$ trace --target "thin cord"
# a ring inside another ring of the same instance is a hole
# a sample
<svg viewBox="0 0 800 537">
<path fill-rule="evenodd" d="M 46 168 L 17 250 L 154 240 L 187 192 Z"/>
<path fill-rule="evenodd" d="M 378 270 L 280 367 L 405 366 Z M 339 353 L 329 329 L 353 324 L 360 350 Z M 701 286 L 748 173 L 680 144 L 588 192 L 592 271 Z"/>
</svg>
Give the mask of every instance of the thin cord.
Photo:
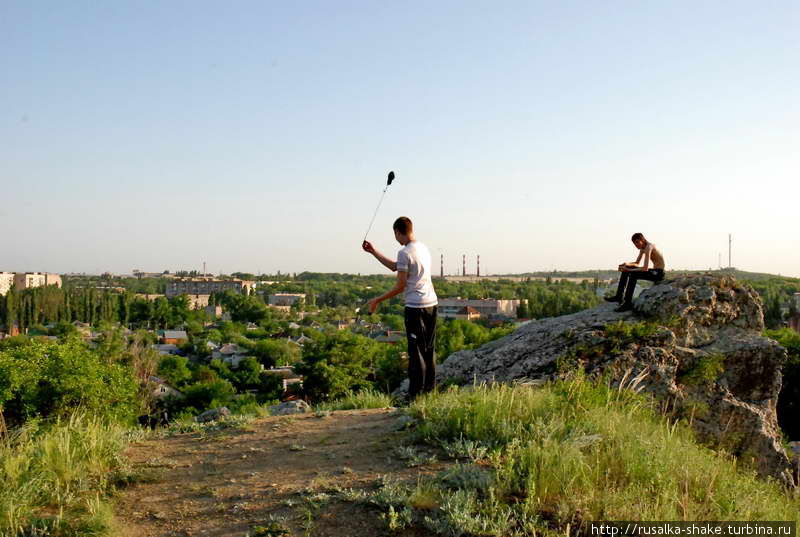
<svg viewBox="0 0 800 537">
<path fill-rule="evenodd" d="M 372 226 L 376 217 L 378 211 L 381 205 L 388 187 L 388 184 L 384 189 L 376 209 L 363 240 L 365 241 Z"/>
</svg>

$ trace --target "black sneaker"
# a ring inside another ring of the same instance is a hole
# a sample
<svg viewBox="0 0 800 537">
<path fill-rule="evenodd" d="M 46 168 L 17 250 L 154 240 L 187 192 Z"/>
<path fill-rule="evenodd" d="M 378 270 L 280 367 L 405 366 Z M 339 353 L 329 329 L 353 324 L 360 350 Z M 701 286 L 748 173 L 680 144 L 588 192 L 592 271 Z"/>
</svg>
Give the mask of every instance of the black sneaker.
<svg viewBox="0 0 800 537">
<path fill-rule="evenodd" d="M 608 302 L 620 302 L 621 299 L 619 297 L 615 296 L 611 297 L 604 297 L 604 300 Z"/>
<path fill-rule="evenodd" d="M 615 308 L 614 312 L 623 312 L 630 311 L 633 309 L 631 303 L 622 303 L 619 307 Z"/>
</svg>

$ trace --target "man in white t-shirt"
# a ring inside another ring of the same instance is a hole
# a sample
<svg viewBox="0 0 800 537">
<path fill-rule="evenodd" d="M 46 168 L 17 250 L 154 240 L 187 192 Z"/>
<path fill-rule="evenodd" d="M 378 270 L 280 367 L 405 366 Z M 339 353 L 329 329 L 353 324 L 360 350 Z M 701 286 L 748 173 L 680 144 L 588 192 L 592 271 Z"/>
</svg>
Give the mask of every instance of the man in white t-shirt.
<svg viewBox="0 0 800 537">
<path fill-rule="evenodd" d="M 406 217 L 399 217 L 393 224 L 395 238 L 404 247 L 398 252 L 397 261 L 393 261 L 376 250 L 371 243 L 365 240 L 362 245 L 363 250 L 373 255 L 378 261 L 389 269 L 397 272 L 397 282 L 393 289 L 369 302 L 369 312 L 374 314 L 380 302 L 404 293 L 405 307 L 404 313 L 408 347 L 409 400 L 421 393 L 431 391 L 435 386 L 435 338 L 438 300 L 432 284 L 431 275 L 431 255 L 426 246 L 415 239 L 411 220 Z"/>
</svg>

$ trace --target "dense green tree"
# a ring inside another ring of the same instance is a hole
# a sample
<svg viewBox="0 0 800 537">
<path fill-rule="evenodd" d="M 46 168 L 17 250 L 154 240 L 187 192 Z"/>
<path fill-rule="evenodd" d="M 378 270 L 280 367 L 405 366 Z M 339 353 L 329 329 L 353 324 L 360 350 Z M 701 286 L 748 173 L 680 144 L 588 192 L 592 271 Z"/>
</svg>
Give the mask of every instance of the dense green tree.
<svg viewBox="0 0 800 537">
<path fill-rule="evenodd" d="M 171 355 L 162 358 L 158 366 L 157 374 L 174 387 L 179 388 L 192 379 L 192 372 L 189 367 L 189 359 L 183 356 Z"/>
<path fill-rule="evenodd" d="M 18 424 L 35 417 L 66 416 L 79 409 L 85 410 L 93 415 L 104 416 L 110 419 L 126 421 L 136 415 L 142 404 L 137 396 L 138 386 L 133 369 L 120 363 L 107 361 L 76 338 L 60 342 L 29 340 L 23 344 L 0 351 L 0 404 L 9 422 Z"/>
<path fill-rule="evenodd" d="M 238 391 L 243 392 L 249 390 L 257 389 L 260 384 L 260 375 L 262 371 L 262 367 L 258 360 L 252 357 L 248 357 L 239 362 L 238 366 L 235 371 L 233 376 L 235 380 L 234 383 Z"/>
<path fill-rule="evenodd" d="M 187 386 L 183 391 L 184 398 L 178 402 L 173 403 L 181 410 L 188 411 L 195 413 L 199 413 L 208 409 L 227 405 L 231 402 L 236 391 L 233 385 L 225 379 L 217 379 L 209 381 L 200 382 Z"/>
<path fill-rule="evenodd" d="M 278 366 L 284 366 L 291 365 L 299 361 L 301 353 L 300 348 L 296 345 L 285 340 L 263 339 L 256 343 L 252 353 L 264 367 L 268 368 Z"/>
<path fill-rule="evenodd" d="M 303 393 L 314 402 L 335 398 L 343 395 L 348 391 L 371 386 L 368 376 L 372 373 L 375 359 L 381 345 L 368 338 L 343 331 L 330 333 L 314 343 L 307 343 L 303 350 L 303 360 L 294 366 L 294 370 L 304 376 Z"/>
</svg>

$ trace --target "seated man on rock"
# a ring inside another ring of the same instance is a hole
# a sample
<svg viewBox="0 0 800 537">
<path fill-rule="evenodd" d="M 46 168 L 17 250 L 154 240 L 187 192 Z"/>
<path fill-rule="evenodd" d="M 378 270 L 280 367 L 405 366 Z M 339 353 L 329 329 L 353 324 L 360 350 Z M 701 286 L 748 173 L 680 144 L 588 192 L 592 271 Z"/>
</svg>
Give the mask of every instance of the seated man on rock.
<svg viewBox="0 0 800 537">
<path fill-rule="evenodd" d="M 605 298 L 610 302 L 621 302 L 621 305 L 614 311 L 621 312 L 631 310 L 633 294 L 638 280 L 644 280 L 656 282 L 663 280 L 665 264 L 663 256 L 653 243 L 648 242 L 642 233 L 636 233 L 630 238 L 640 253 L 635 262 L 627 262 L 619 265 L 618 269 L 621 273 L 616 296 Z M 639 267 L 639 262 L 644 258 L 644 264 Z M 653 267 L 649 268 L 652 260 Z"/>
</svg>

